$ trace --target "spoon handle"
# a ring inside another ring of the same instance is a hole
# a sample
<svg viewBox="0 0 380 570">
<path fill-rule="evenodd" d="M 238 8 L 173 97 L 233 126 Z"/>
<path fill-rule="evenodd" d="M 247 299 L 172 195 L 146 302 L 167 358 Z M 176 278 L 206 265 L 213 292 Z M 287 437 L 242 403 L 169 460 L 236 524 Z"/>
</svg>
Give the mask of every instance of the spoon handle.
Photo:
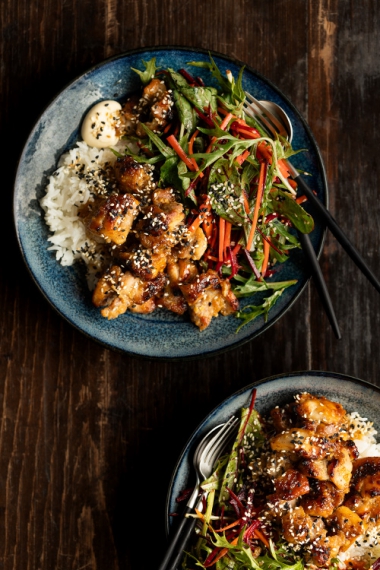
<svg viewBox="0 0 380 570">
<path fill-rule="evenodd" d="M 370 269 L 361 255 L 354 246 L 329 212 L 319 199 L 317 198 L 312 190 L 301 177 L 297 171 L 290 165 L 292 172 L 292 176 L 297 183 L 299 190 L 303 192 L 308 198 L 315 208 L 316 212 L 326 224 L 335 237 L 358 267 L 379 293 L 380 291 L 380 282 Z"/>
<path fill-rule="evenodd" d="M 335 335 L 337 339 L 341 340 L 341 334 L 330 296 L 317 258 L 309 236 L 310 235 L 299 233 L 299 239 L 303 250 L 306 256 L 309 261 L 312 272 L 313 278 L 326 313 Z"/>
</svg>

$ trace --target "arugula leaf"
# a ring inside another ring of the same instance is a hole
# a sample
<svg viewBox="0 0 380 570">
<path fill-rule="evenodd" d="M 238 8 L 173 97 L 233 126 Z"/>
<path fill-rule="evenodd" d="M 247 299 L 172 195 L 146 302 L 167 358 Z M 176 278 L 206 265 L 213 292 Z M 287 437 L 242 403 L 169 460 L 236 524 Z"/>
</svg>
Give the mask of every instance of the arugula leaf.
<svg viewBox="0 0 380 570">
<path fill-rule="evenodd" d="M 274 212 L 276 212 L 284 216 L 290 220 L 294 227 L 303 233 L 310 233 L 314 227 L 314 220 L 288 193 L 278 189 L 274 190 L 270 195 L 272 203 L 271 206 Z"/>
<path fill-rule="evenodd" d="M 173 97 L 178 114 L 181 123 L 188 132 L 191 133 L 193 132 L 196 126 L 197 122 L 197 116 L 188 100 L 175 88 L 173 91 Z"/>
<path fill-rule="evenodd" d="M 155 134 L 152 130 L 143 123 L 141 123 L 142 126 L 145 131 L 150 139 L 164 157 L 167 158 L 171 157 L 176 155 L 175 151 L 170 147 L 164 144 L 160 137 Z"/>
<path fill-rule="evenodd" d="M 253 274 L 246 280 L 239 275 L 239 279 L 246 282 L 242 285 L 236 285 L 233 289 L 235 295 L 239 298 L 247 297 L 259 292 L 272 290 L 275 291 L 288 287 L 295 284 L 297 280 L 282 281 L 274 282 L 257 281 L 256 276 Z"/>
<path fill-rule="evenodd" d="M 168 68 L 171 78 L 176 88 L 188 101 L 202 112 L 204 112 L 204 109 L 210 107 L 213 112 L 217 112 L 217 90 L 212 87 L 191 87 L 183 76 L 172 69 Z"/>
<path fill-rule="evenodd" d="M 244 70 L 244 66 L 240 69 L 236 83 L 231 73 L 228 77 L 224 77 L 218 67 L 211 55 L 209 53 L 210 62 L 201 61 L 199 62 L 194 61 L 187 64 L 197 67 L 208 69 L 218 82 L 221 88 L 222 92 L 229 94 L 231 98 L 231 103 L 236 104 L 234 105 L 244 102 L 245 98 L 245 93 L 242 84 L 242 79 Z"/>
<path fill-rule="evenodd" d="M 248 305 L 241 310 L 236 313 L 236 316 L 243 321 L 239 326 L 236 331 L 237 334 L 240 331 L 242 327 L 252 321 L 259 316 L 263 314 L 265 322 L 266 322 L 268 318 L 268 314 L 270 310 L 275 304 L 285 289 L 285 287 L 281 289 L 276 291 L 271 295 L 265 299 L 261 305 Z M 293 284 L 291 281 L 288 286 Z"/>
<path fill-rule="evenodd" d="M 143 65 L 145 66 L 145 70 L 141 71 L 137 69 L 131 67 L 131 69 L 137 73 L 139 75 L 142 82 L 145 86 L 147 84 L 153 79 L 157 69 L 160 69 L 155 65 L 156 59 L 154 56 L 152 59 L 147 62 L 143 60 L 142 61 Z"/>
<path fill-rule="evenodd" d="M 219 504 L 224 505 L 229 498 L 229 494 L 226 488 L 233 490 L 236 485 L 235 481 L 237 478 L 239 462 L 239 448 L 240 448 L 243 435 L 255 433 L 255 439 L 260 447 L 260 442 L 263 438 L 261 425 L 258 418 L 258 414 L 256 410 L 254 410 L 250 413 L 249 408 L 242 408 L 241 419 L 238 434 L 236 438 L 227 464 L 225 470 L 219 494 Z"/>
</svg>

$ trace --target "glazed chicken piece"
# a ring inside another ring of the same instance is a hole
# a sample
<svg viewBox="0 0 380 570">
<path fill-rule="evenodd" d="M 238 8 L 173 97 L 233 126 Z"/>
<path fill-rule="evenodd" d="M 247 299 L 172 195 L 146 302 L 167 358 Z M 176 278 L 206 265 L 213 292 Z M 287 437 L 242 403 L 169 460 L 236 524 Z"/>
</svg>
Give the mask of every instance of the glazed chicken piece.
<svg viewBox="0 0 380 570">
<path fill-rule="evenodd" d="M 122 257 L 127 261 L 126 265 L 132 272 L 136 276 L 145 281 L 150 281 L 154 279 L 165 270 L 167 263 L 167 258 L 170 252 L 169 248 L 165 246 L 155 247 L 152 250 L 143 248 L 140 244 L 137 246 L 132 248 L 132 250 L 123 254 Z"/>
<path fill-rule="evenodd" d="M 178 314 L 182 314 L 188 309 L 186 301 L 181 291 L 180 286 L 187 281 L 192 279 L 198 274 L 198 270 L 195 264 L 190 262 L 187 260 L 177 260 L 175 256 L 169 256 L 166 271 L 168 278 L 168 282 L 163 291 L 159 297 L 160 304 L 169 310 Z"/>
<path fill-rule="evenodd" d="M 139 212 L 139 202 L 135 197 L 130 194 L 113 194 L 106 198 L 96 198 L 93 203 L 88 203 L 85 208 L 81 212 L 85 226 L 90 236 L 97 241 L 101 241 L 118 245 L 125 243 L 133 223 Z"/>
<path fill-rule="evenodd" d="M 139 98 L 136 94 L 135 96 L 131 96 L 123 106 L 120 115 L 120 126 L 118 133 L 120 136 L 125 135 L 129 136 L 135 134 L 139 118 Z"/>
<path fill-rule="evenodd" d="M 150 129 L 154 131 L 161 131 L 172 117 L 172 113 L 173 101 L 170 93 L 167 89 L 164 81 L 154 78 L 144 89 L 139 104 L 142 113 L 147 116 L 147 120 L 142 122 Z M 137 136 L 144 138 L 147 134 L 139 122 L 137 125 L 136 132 Z"/>
<path fill-rule="evenodd" d="M 339 489 L 347 493 L 349 489 L 353 465 L 350 451 L 341 444 L 334 453 L 334 457 L 329 461 L 328 466 L 329 480 Z"/>
<path fill-rule="evenodd" d="M 328 536 L 320 535 L 315 539 L 311 545 L 310 549 L 311 559 L 312 563 L 319 567 L 328 567 L 331 559 L 336 557 L 339 553 L 341 549 L 342 544 L 344 544 L 344 538 L 343 533 L 337 533 L 339 534 Z"/>
<path fill-rule="evenodd" d="M 345 505 L 365 520 L 374 519 L 379 520 L 380 516 L 380 457 L 370 457 L 358 459 L 354 462 L 351 481 L 351 487 L 349 496 L 345 501 Z"/>
<path fill-rule="evenodd" d="M 174 191 L 170 188 L 165 189 L 157 189 L 152 194 L 152 204 L 143 209 L 143 219 L 139 220 L 136 226 L 136 234 L 142 245 L 147 249 L 153 249 L 160 246 L 174 247 L 180 239 L 182 234 L 186 229 L 183 224 L 185 217 L 183 210 L 183 205 L 176 201 Z"/>
<path fill-rule="evenodd" d="M 120 192 L 127 193 L 136 194 L 139 199 L 149 194 L 155 186 L 155 183 L 153 182 L 152 169 L 150 165 L 141 165 L 128 155 L 124 157 L 119 157 L 114 164 L 114 170 L 116 178 L 118 182 Z"/>
<path fill-rule="evenodd" d="M 176 248 L 176 253 L 180 259 L 185 259 L 200 260 L 205 252 L 207 248 L 208 244 L 207 239 L 202 229 L 199 227 L 193 231 L 187 230 L 181 237 L 181 242 Z"/>
<path fill-rule="evenodd" d="M 330 479 L 330 476 L 328 470 L 328 459 L 309 459 L 305 458 L 298 462 L 297 467 L 301 473 L 310 478 L 317 479 L 321 481 L 326 481 Z"/>
<path fill-rule="evenodd" d="M 329 517 L 342 502 L 344 498 L 344 492 L 336 488 L 334 484 L 328 481 L 311 480 L 310 482 L 311 488 L 311 492 L 301 498 L 300 504 L 310 516 L 321 517 Z"/>
<path fill-rule="evenodd" d="M 304 458 L 315 459 L 319 459 L 323 458 L 334 449 L 336 444 L 330 441 L 326 438 L 317 437 L 314 431 L 301 428 L 292 428 L 273 437 L 270 441 L 271 448 L 275 451 L 285 451 L 295 453 Z"/>
<path fill-rule="evenodd" d="M 273 424 L 277 433 L 285 431 L 293 427 L 296 427 L 296 421 L 294 413 L 294 403 L 290 403 L 292 404 L 287 404 L 283 407 L 277 406 L 270 411 L 270 415 L 273 421 Z"/>
<path fill-rule="evenodd" d="M 152 312 L 155 307 L 154 303 L 147 302 L 160 292 L 165 285 L 166 278 L 161 273 L 155 280 L 149 281 L 144 281 L 134 276 L 129 272 L 123 272 L 120 267 L 114 265 L 106 271 L 104 275 L 99 279 L 94 290 L 92 299 L 95 307 L 102 307 L 101 312 L 102 316 L 110 320 L 116 318 L 128 309 L 135 310 L 141 312 Z M 139 306 L 138 310 L 135 306 Z"/>
<path fill-rule="evenodd" d="M 297 499 L 303 495 L 309 493 L 310 489 L 309 483 L 307 477 L 306 477 L 298 471 L 294 469 L 288 469 L 283 475 L 275 480 L 275 496 L 281 500 L 287 501 Z"/>
<path fill-rule="evenodd" d="M 344 552 L 354 543 L 356 538 L 365 532 L 365 524 L 359 516 L 346 506 L 343 505 L 338 507 L 327 521 L 332 532 L 336 534 L 342 533 L 344 537 L 344 542 L 340 549 Z"/>
<path fill-rule="evenodd" d="M 320 567 L 328 565 L 329 561 L 338 554 L 341 546 L 344 540 L 343 535 L 338 534 L 333 536 L 328 536 L 323 522 L 320 518 L 315 519 L 305 512 L 304 508 L 299 506 L 285 514 L 282 518 L 282 525 L 284 538 L 290 543 L 295 544 L 303 544 L 307 546 L 313 564 Z"/>
<path fill-rule="evenodd" d="M 220 312 L 223 316 L 235 313 L 239 306 L 238 301 L 231 289 L 229 280 L 220 279 L 217 272 L 213 270 L 209 270 L 205 273 L 201 274 L 189 283 L 182 285 L 180 288 L 189 306 L 191 320 L 197 325 L 200 330 L 204 330 L 210 323 L 213 317 L 217 317 Z"/>
<path fill-rule="evenodd" d="M 331 401 L 321 396 L 317 397 L 308 393 L 302 393 L 297 396 L 294 409 L 303 422 L 303 427 L 315 431 L 319 435 L 330 436 L 338 432 L 340 427 L 347 422 L 346 413 L 343 407 L 339 404 Z"/>
</svg>

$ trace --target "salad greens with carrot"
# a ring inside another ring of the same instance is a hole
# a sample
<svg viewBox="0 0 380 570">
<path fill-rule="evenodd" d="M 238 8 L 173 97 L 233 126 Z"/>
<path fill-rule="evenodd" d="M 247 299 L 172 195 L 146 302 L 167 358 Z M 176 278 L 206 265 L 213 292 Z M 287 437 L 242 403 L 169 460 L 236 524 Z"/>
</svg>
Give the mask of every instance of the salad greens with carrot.
<svg viewBox="0 0 380 570">
<path fill-rule="evenodd" d="M 260 507 L 255 495 L 255 485 L 246 483 L 252 479 L 252 467 L 263 450 L 266 438 L 262 428 L 261 418 L 254 408 L 256 390 L 253 390 L 249 407 L 242 409 L 239 429 L 231 452 L 219 459 L 211 476 L 200 484 L 204 494 L 202 513 L 197 510 L 195 515 L 198 519 L 197 534 L 185 553 L 182 568 L 188 570 L 213 567 L 217 570 L 233 569 L 238 570 L 248 569 L 261 570 L 303 570 L 304 566 L 301 556 L 285 546 L 279 537 L 275 543 L 260 519 Z M 185 500 L 186 494 L 181 499 Z"/>
<path fill-rule="evenodd" d="M 146 138 L 137 142 L 140 148 L 139 154 L 127 151 L 138 162 L 159 166 L 159 185 L 173 187 L 180 191 L 183 203 L 186 209 L 188 226 L 191 232 L 201 226 L 209 245 L 200 262 L 204 270 L 213 269 L 222 277 L 230 280 L 234 293 L 238 298 L 249 297 L 260 292 L 265 294 L 256 305 L 251 304 L 236 312 L 242 323 L 237 330 L 260 315 L 266 320 L 269 312 L 287 287 L 296 284 L 295 280 L 277 282 L 269 278 L 275 275 L 275 265 L 286 261 L 292 249 L 300 247 L 294 228 L 303 233 L 311 232 L 314 225 L 313 218 L 301 207 L 305 197 L 297 197 L 296 183 L 291 178 L 285 160 L 296 153 L 288 142 L 280 137 L 273 141 L 257 122 L 244 113 L 243 67 L 235 79 L 228 70 L 224 76 L 210 54 L 210 61 L 189 61 L 190 67 L 208 69 L 218 87 L 209 86 L 200 78 L 184 69 L 157 69 L 155 58 L 144 63 L 145 70 L 136 70 L 145 86 L 154 76 L 162 78 L 171 91 L 175 109 L 174 117 L 162 133 L 154 132 L 143 124 Z"/>
</svg>

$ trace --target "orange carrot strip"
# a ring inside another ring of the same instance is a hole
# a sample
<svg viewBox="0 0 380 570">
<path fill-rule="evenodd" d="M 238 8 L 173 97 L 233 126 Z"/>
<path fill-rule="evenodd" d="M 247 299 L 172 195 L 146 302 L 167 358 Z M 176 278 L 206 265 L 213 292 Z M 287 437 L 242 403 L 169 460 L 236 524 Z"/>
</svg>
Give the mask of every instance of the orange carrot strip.
<svg viewBox="0 0 380 570">
<path fill-rule="evenodd" d="M 261 271 L 262 276 L 264 277 L 267 270 L 269 259 L 270 245 L 268 241 L 267 240 L 263 240 L 263 245 L 264 257 L 262 266 Z"/>
<path fill-rule="evenodd" d="M 254 213 L 250 233 L 247 242 L 246 250 L 247 248 L 248 252 L 251 248 L 254 236 L 256 229 L 259 212 L 261 204 L 262 195 L 263 195 L 265 181 L 264 178 L 264 174 L 266 170 L 266 163 L 261 163 L 260 170 L 259 180 Z"/>
<path fill-rule="evenodd" d="M 290 171 L 284 159 L 280 159 L 277 164 L 282 174 L 287 178 L 290 176 Z"/>
<path fill-rule="evenodd" d="M 224 249 L 225 229 L 225 219 L 221 217 L 219 219 L 219 244 L 218 257 L 219 261 L 223 261 L 224 255 Z"/>
<path fill-rule="evenodd" d="M 202 222 L 203 223 L 206 217 L 211 210 L 211 204 L 208 199 L 207 201 L 200 206 L 199 210 L 199 214 L 191 224 L 188 229 L 192 232 L 196 230 L 199 226 Z"/>
<path fill-rule="evenodd" d="M 243 163 L 249 155 L 250 154 L 250 150 L 247 149 L 239 156 L 235 159 L 238 164 L 242 165 Z"/>
<path fill-rule="evenodd" d="M 213 218 L 211 214 L 207 213 L 203 222 L 202 227 L 208 241 L 212 238 L 211 237 L 213 229 L 213 224 L 212 222 Z"/>
<path fill-rule="evenodd" d="M 254 533 L 258 539 L 260 539 L 268 548 L 270 545 L 268 540 L 260 530 L 256 529 L 255 528 Z"/>
<path fill-rule="evenodd" d="M 220 125 L 220 129 L 225 130 L 227 126 L 230 121 L 230 120 L 234 118 L 234 115 L 230 113 L 228 113 L 225 117 Z"/>
<path fill-rule="evenodd" d="M 220 129 L 225 130 L 228 124 L 231 119 L 236 118 L 230 113 L 228 113 L 224 118 L 219 126 Z M 217 137 L 212 137 L 210 143 L 205 152 L 208 153 L 211 151 L 213 145 L 217 139 Z"/>
<path fill-rule="evenodd" d="M 304 195 L 297 197 L 295 201 L 299 204 L 301 204 L 305 202 L 306 200 L 307 202 L 307 197 Z"/>
<path fill-rule="evenodd" d="M 236 244 L 233 250 L 233 254 L 237 255 L 237 254 L 240 250 L 242 246 L 240 245 L 242 244 L 237 243 L 239 244 Z"/>
<path fill-rule="evenodd" d="M 250 208 L 248 199 L 246 191 L 244 190 L 242 194 L 243 196 L 243 203 L 246 215 L 250 213 Z"/>
<path fill-rule="evenodd" d="M 231 233 L 232 226 L 231 222 L 226 221 L 225 224 L 225 232 L 224 245 L 223 258 L 226 259 L 227 255 L 227 247 L 230 247 Z"/>
<path fill-rule="evenodd" d="M 258 134 L 250 130 L 244 128 L 244 126 L 240 127 L 238 127 L 234 129 L 234 130 L 240 134 L 246 135 L 247 137 L 248 138 L 253 139 L 260 138 L 261 136 L 258 132 Z"/>
<path fill-rule="evenodd" d="M 213 559 L 211 564 L 209 565 L 211 566 L 213 565 L 227 554 L 229 549 L 227 548 L 222 548 L 222 549 L 217 556 Z M 231 543 L 231 545 L 236 545 L 238 541 L 239 537 L 236 537 Z"/>
<path fill-rule="evenodd" d="M 167 137 L 167 141 L 170 145 L 175 151 L 180 158 L 187 166 L 191 171 L 198 171 L 199 169 L 198 165 L 189 158 L 182 149 L 174 135 L 169 135 L 171 136 Z M 202 172 L 198 175 L 203 178 L 203 173 Z"/>
<path fill-rule="evenodd" d="M 188 144 L 188 151 L 191 156 L 193 153 L 193 146 L 195 139 L 199 133 L 199 131 L 197 128 L 191 137 Z M 194 158 L 190 158 L 190 159 L 193 163 L 197 171 L 197 164 Z"/>
<path fill-rule="evenodd" d="M 215 532 L 223 532 L 227 530 L 236 526 L 241 523 L 241 519 L 239 519 L 224 527 L 223 528 L 215 529 Z"/>
</svg>

